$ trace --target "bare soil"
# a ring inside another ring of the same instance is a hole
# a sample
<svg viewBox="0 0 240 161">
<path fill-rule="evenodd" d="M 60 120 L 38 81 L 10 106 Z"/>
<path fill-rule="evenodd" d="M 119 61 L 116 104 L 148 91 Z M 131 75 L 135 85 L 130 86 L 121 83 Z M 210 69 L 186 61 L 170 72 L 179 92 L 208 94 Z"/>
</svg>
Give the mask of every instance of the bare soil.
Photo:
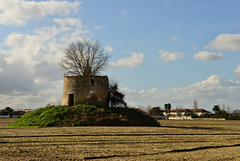
<svg viewBox="0 0 240 161">
<path fill-rule="evenodd" d="M 218 120 L 160 120 L 161 127 L 106 127 L 102 126 L 68 127 L 11 127 L 7 126 L 16 119 L 0 119 L 0 160 L 240 160 L 240 121 Z"/>
</svg>

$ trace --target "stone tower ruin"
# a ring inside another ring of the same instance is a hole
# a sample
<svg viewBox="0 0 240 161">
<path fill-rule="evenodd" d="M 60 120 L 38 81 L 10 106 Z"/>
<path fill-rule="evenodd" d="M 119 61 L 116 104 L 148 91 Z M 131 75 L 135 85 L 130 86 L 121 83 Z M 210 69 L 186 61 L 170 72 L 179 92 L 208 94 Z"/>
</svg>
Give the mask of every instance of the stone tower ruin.
<svg viewBox="0 0 240 161">
<path fill-rule="evenodd" d="M 109 84 L 108 77 L 106 76 L 66 76 L 65 78 L 64 76 L 62 103 L 63 105 L 72 106 L 80 104 L 89 104 L 100 105 L 108 107 L 108 102 L 107 98 L 109 93 Z"/>
</svg>

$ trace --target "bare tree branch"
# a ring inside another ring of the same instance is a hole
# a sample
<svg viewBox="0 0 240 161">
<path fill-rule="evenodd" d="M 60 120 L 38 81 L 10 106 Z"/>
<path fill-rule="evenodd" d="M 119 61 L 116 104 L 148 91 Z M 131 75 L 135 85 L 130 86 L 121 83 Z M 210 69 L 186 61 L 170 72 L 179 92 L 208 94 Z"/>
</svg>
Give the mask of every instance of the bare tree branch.
<svg viewBox="0 0 240 161">
<path fill-rule="evenodd" d="M 74 43 L 71 43 L 69 47 L 65 50 L 65 56 L 63 60 L 61 61 L 60 66 L 65 72 L 64 76 L 65 75 L 80 76 L 88 76 L 99 75 L 102 70 L 104 70 L 109 60 L 109 56 L 108 53 L 104 52 L 99 42 L 100 41 L 94 41 L 84 40 L 82 41 L 78 41 Z"/>
</svg>

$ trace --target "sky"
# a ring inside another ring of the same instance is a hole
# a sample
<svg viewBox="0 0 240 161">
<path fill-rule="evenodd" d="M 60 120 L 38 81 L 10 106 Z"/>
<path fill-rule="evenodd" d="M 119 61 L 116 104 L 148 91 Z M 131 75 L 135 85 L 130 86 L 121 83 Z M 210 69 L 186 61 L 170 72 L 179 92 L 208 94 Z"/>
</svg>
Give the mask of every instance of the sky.
<svg viewBox="0 0 240 161">
<path fill-rule="evenodd" d="M 171 103 L 173 108 L 193 108 L 194 99 L 198 102 L 198 107 L 211 111 L 214 105 L 224 105 L 232 110 L 240 109 L 240 0 L 203 0 L 199 1 L 187 0 L 130 0 L 72 0 L 68 1 L 52 0 L 0 0 L 0 108 L 11 107 L 15 109 L 33 109 L 44 107 L 48 104 L 61 104 L 62 97 L 63 73 L 60 69 L 59 64 L 64 57 L 64 50 L 73 42 L 86 38 L 92 40 L 98 40 L 105 51 L 110 53 L 110 60 L 106 71 L 101 73 L 118 82 L 119 88 L 125 95 L 125 100 L 129 106 L 145 109 L 159 105 L 163 109 L 165 103 Z"/>
</svg>

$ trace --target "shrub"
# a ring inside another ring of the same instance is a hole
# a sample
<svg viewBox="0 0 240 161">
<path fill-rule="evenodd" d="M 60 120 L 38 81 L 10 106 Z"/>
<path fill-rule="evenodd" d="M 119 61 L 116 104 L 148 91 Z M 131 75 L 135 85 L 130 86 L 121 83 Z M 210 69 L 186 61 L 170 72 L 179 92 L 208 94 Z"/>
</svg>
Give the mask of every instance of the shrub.
<svg viewBox="0 0 240 161">
<path fill-rule="evenodd" d="M 35 111 L 30 112 L 24 115 L 19 119 L 9 126 L 160 126 L 156 120 L 149 116 L 143 114 L 135 109 L 131 108 L 106 108 L 90 105 L 81 104 L 76 106 L 71 107 L 65 106 L 48 106 L 44 108 L 38 109 Z"/>
</svg>

